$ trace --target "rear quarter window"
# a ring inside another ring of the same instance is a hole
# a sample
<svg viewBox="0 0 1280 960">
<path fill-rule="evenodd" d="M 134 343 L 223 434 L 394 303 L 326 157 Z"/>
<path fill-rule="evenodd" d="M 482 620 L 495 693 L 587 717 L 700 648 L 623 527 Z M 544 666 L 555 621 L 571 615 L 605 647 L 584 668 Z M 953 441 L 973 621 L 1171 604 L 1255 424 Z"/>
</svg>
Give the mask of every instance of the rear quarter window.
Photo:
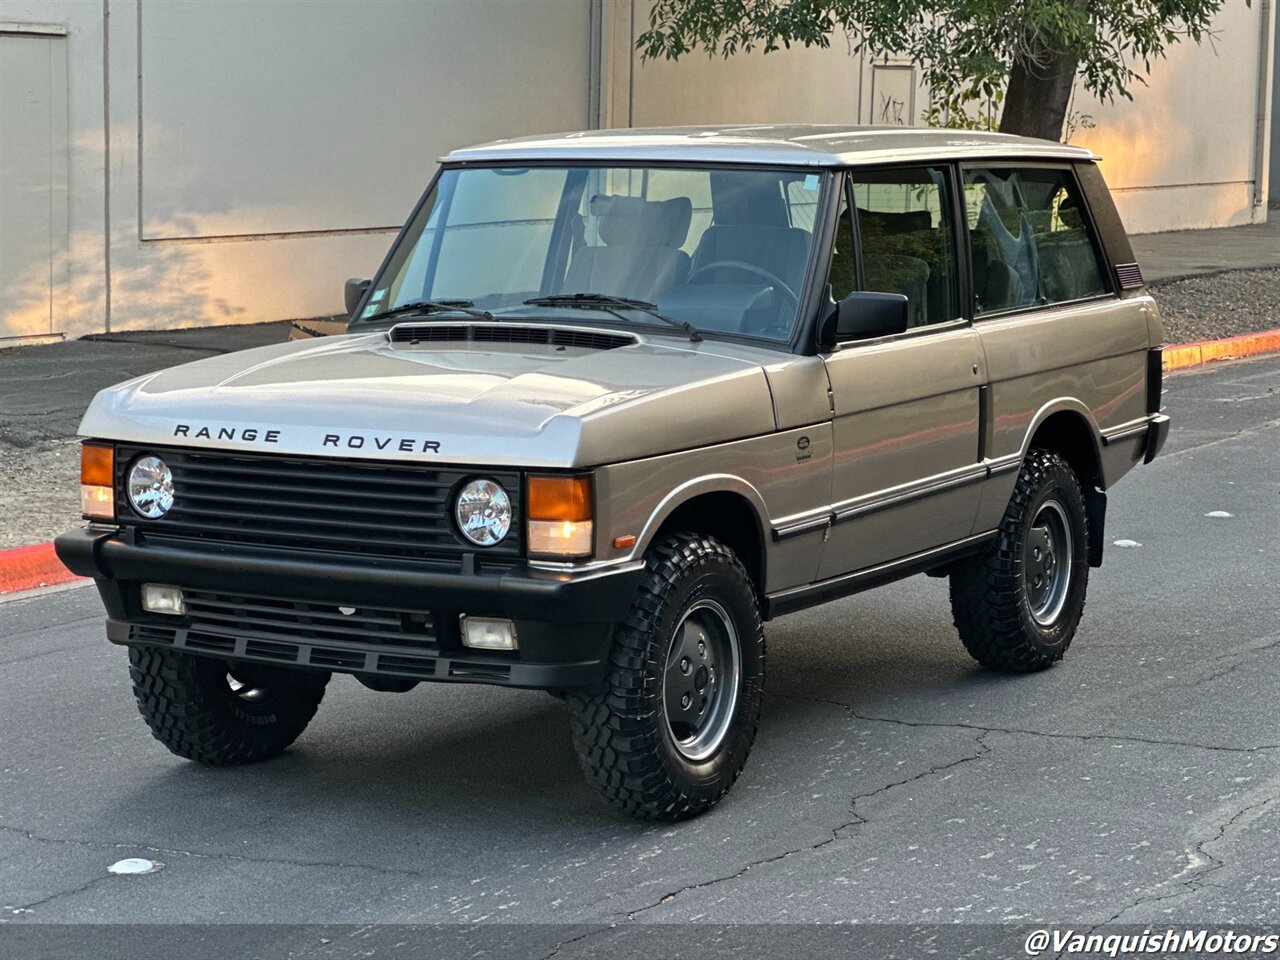
<svg viewBox="0 0 1280 960">
<path fill-rule="evenodd" d="M 1112 292 L 1084 200 L 1069 168 L 1041 167 L 978 167 L 964 170 L 964 197 L 969 241 L 972 255 L 975 316 L 1088 299 Z"/>
</svg>

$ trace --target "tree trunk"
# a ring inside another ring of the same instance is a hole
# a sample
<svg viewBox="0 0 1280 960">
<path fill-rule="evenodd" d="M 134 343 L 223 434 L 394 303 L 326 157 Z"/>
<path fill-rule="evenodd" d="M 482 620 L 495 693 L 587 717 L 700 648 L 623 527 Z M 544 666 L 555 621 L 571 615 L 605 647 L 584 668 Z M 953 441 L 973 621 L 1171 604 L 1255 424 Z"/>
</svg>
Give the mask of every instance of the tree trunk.
<svg viewBox="0 0 1280 960">
<path fill-rule="evenodd" d="M 1073 88 L 1079 58 L 1073 53 L 1053 53 L 1045 52 L 1037 57 L 1038 63 L 1015 62 L 1012 68 L 1003 107 L 999 128 L 1001 132 L 1058 141 L 1062 138 L 1067 109 Z"/>
</svg>

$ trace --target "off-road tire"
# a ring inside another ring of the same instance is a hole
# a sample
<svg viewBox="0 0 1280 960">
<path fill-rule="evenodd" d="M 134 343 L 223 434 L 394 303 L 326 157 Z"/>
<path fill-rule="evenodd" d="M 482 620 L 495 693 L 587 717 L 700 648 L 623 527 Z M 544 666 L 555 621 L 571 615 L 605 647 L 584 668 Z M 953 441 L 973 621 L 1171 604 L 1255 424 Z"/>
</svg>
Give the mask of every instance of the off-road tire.
<svg viewBox="0 0 1280 960">
<path fill-rule="evenodd" d="M 624 621 L 616 627 L 606 682 L 596 690 L 569 694 L 573 740 L 584 772 L 610 802 L 629 814 L 646 819 L 679 820 L 702 813 L 722 798 L 742 771 L 756 735 L 763 698 L 765 643 L 756 592 L 746 571 L 734 552 L 710 536 L 681 534 L 667 537 L 647 551 L 645 573 Z M 732 618 L 740 653 L 740 683 L 731 719 L 716 752 L 698 762 L 687 759 L 677 746 L 664 712 L 664 673 L 675 630 L 692 607 L 711 600 Z"/>
<path fill-rule="evenodd" d="M 1063 657 L 1074 636 L 1083 611 L 1088 578 L 1089 534 L 1087 513 L 1079 479 L 1066 461 L 1055 452 L 1033 448 L 1028 454 L 1018 476 L 1010 503 L 998 528 L 996 547 L 991 553 L 958 562 L 950 570 L 950 597 L 955 625 L 968 652 L 983 666 L 1005 672 L 1028 672 L 1046 668 Z M 1033 521 L 1049 499 L 1061 505 L 1071 536 L 1071 568 L 1061 611 L 1050 624 L 1041 624 L 1034 618 L 1023 573 L 1024 551 Z"/>
<path fill-rule="evenodd" d="M 176 755 L 210 766 L 242 765 L 267 759 L 281 753 L 303 732 L 322 700 L 330 674 L 270 666 L 243 665 L 231 669 L 249 677 L 265 691 L 261 702 L 248 701 L 235 692 L 228 680 L 229 667 L 226 661 L 170 650 L 141 647 L 129 647 L 130 673 L 139 710 L 155 738 Z"/>
</svg>

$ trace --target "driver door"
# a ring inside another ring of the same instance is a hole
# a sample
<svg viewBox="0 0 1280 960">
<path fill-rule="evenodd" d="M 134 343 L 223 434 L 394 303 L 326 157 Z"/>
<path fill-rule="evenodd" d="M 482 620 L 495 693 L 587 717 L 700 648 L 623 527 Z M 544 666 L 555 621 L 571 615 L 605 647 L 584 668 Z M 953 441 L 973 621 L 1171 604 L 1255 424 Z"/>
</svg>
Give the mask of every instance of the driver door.
<svg viewBox="0 0 1280 960">
<path fill-rule="evenodd" d="M 918 554 L 970 536 L 986 471 L 979 452 L 980 389 L 987 379 L 980 339 L 962 316 L 954 178 L 947 166 L 850 170 L 831 271 L 833 294 L 837 300 L 857 289 L 904 294 L 908 303 L 908 330 L 900 334 L 840 344 L 823 355 L 831 385 L 834 424 L 833 523 L 819 569 L 822 580 Z"/>
</svg>

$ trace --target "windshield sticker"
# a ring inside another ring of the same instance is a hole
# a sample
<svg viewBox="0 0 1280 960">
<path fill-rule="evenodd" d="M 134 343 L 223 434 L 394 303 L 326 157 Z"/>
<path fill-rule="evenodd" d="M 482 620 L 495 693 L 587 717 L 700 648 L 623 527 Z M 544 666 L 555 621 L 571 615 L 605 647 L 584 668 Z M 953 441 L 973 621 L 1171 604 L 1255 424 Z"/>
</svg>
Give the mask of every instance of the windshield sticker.
<svg viewBox="0 0 1280 960">
<path fill-rule="evenodd" d="M 810 174 L 805 177 L 803 184 L 803 189 L 807 191 L 817 191 L 819 184 L 819 176 L 815 174 Z"/>
<path fill-rule="evenodd" d="M 362 319 L 367 318 L 378 312 L 379 306 L 377 303 L 369 303 L 362 313 Z"/>
</svg>

